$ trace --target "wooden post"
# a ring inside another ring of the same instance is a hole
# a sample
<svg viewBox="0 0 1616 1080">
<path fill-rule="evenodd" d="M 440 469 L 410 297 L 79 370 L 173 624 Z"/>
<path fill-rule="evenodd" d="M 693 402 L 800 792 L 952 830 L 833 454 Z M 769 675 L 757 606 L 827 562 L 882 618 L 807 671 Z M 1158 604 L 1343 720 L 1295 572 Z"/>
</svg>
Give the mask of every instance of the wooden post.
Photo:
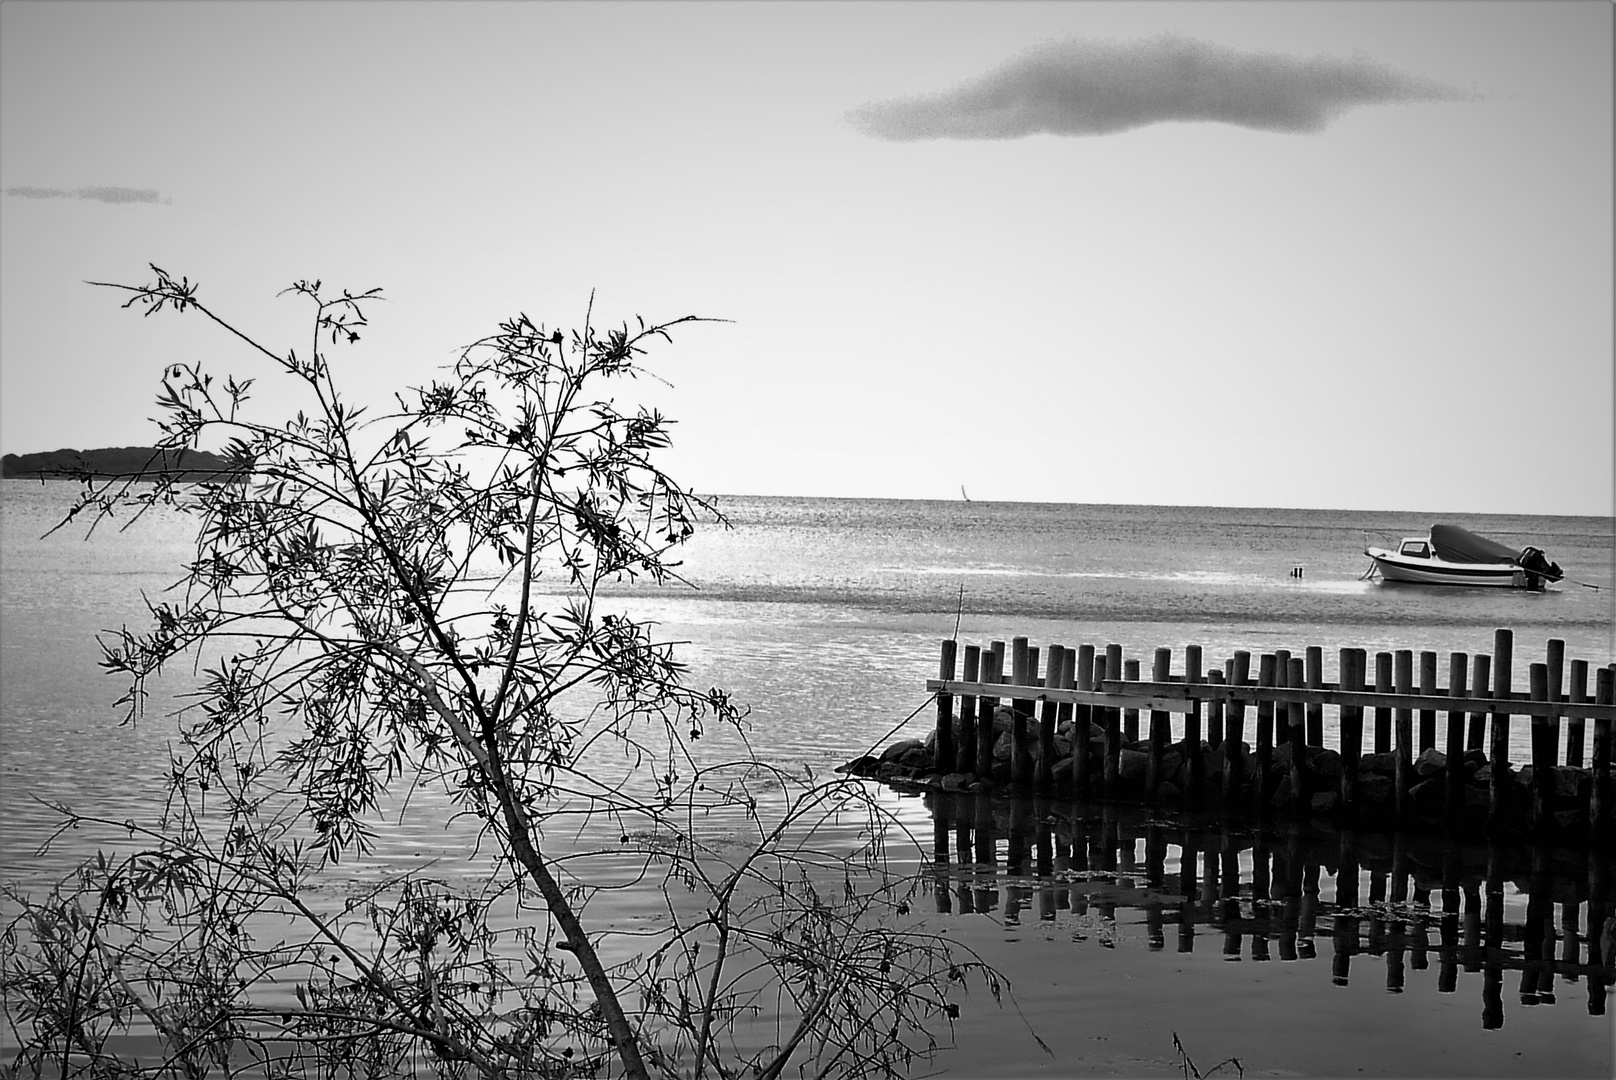
<svg viewBox="0 0 1616 1080">
<path fill-rule="evenodd" d="M 1012 700 L 1011 723 L 1011 785 L 1013 789 L 1025 793 L 1030 790 L 1032 781 L 1031 725 L 1034 703 L 1030 698 L 1016 697 Z M 1033 685 L 1035 673 L 1031 665 L 1032 659 L 1026 636 L 1019 636 L 1012 639 L 1013 684 L 1019 688 Z"/>
<path fill-rule="evenodd" d="M 960 728 L 957 746 L 957 771 L 966 774 L 976 773 L 977 703 L 976 695 L 960 695 Z M 980 680 L 981 650 L 979 646 L 967 645 L 964 650 L 964 662 L 963 681 L 976 682 Z"/>
<path fill-rule="evenodd" d="M 1289 771 L 1293 810 L 1298 816 L 1309 812 L 1311 793 L 1308 786 L 1307 767 L 1306 710 L 1303 702 L 1289 702 L 1286 707 L 1291 755 Z M 1289 660 L 1289 673 L 1285 685 L 1294 688 L 1302 688 L 1306 678 L 1305 661 L 1301 656 Z"/>
<path fill-rule="evenodd" d="M 1396 815 L 1399 822 L 1406 821 L 1410 809 L 1407 796 L 1412 774 L 1413 734 L 1412 710 L 1399 706 L 1396 710 L 1396 753 L 1394 777 L 1394 790 Z M 1413 655 L 1411 650 L 1397 650 L 1395 655 L 1396 665 L 1396 694 L 1407 695 L 1412 694 L 1413 664 Z"/>
<path fill-rule="evenodd" d="M 1305 738 L 1307 746 L 1324 747 L 1323 726 L 1324 704 L 1310 702 L 1305 706 L 1306 724 Z M 1305 686 L 1310 689 L 1321 689 L 1323 685 L 1322 658 L 1322 646 L 1308 646 L 1305 651 Z"/>
<path fill-rule="evenodd" d="M 1011 655 L 1011 682 L 1017 686 L 1030 685 L 1028 665 L 1029 657 L 1029 639 L 1025 636 L 1017 636 L 1012 638 L 1010 651 Z M 1029 707 L 1031 703 L 1022 698 L 1013 699 L 1012 709 L 1021 709 L 1024 703 Z"/>
<path fill-rule="evenodd" d="M 1190 712 L 1186 714 L 1184 724 L 1184 754 L 1187 765 L 1187 781 L 1186 798 L 1188 806 L 1199 807 L 1205 803 L 1205 778 L 1202 751 L 1201 716 L 1201 702 L 1197 699 L 1190 699 Z M 1202 646 L 1192 644 L 1185 647 L 1185 682 L 1191 687 L 1202 682 Z"/>
<path fill-rule="evenodd" d="M 1487 654 L 1477 654 L 1473 659 L 1472 697 L 1480 699 L 1489 696 L 1489 684 L 1491 657 Z M 1487 713 L 1479 711 L 1470 714 L 1470 721 L 1466 741 L 1466 749 L 1486 751 L 1486 729 Z"/>
<path fill-rule="evenodd" d="M 1105 798 L 1112 799 L 1116 796 L 1120 747 L 1120 709 L 1107 707 L 1105 711 L 1105 750 L 1103 792 Z M 1104 660 L 1105 679 L 1119 679 L 1123 671 L 1122 652 L 1120 644 L 1107 644 Z M 1097 675 L 1097 686 L 1103 678 Z"/>
<path fill-rule="evenodd" d="M 1583 767 L 1585 761 L 1584 748 L 1585 718 L 1579 716 L 1567 719 L 1566 766 Z M 1573 703 L 1583 703 L 1587 701 L 1588 671 L 1588 661 L 1584 659 L 1571 660 L 1569 671 L 1569 683 L 1567 700 Z"/>
<path fill-rule="evenodd" d="M 1421 651 L 1420 656 L 1419 684 L 1421 696 L 1435 696 L 1437 691 L 1438 655 L 1433 651 Z M 1418 712 L 1420 718 L 1418 752 L 1433 748 L 1437 745 L 1437 709 L 1423 709 Z"/>
<path fill-rule="evenodd" d="M 1206 739 L 1210 748 L 1215 750 L 1221 747 L 1224 739 L 1224 718 L 1225 706 L 1222 699 L 1213 699 L 1207 703 Z M 1214 668 L 1207 672 L 1208 682 L 1213 685 L 1226 685 L 1225 670 Z"/>
<path fill-rule="evenodd" d="M 1563 700 L 1565 669 L 1565 642 L 1561 639 L 1550 639 L 1547 643 L 1546 668 L 1546 690 L 1549 702 L 1558 703 Z M 1547 718 L 1551 765 L 1559 763 L 1561 726 L 1561 718 L 1557 712 Z"/>
<path fill-rule="evenodd" d="M 1343 705 L 1339 712 L 1340 734 L 1341 777 L 1339 795 L 1343 810 L 1351 812 L 1356 809 L 1357 775 L 1362 754 L 1364 706 Z M 1364 649 L 1342 648 L 1339 654 L 1339 683 L 1344 692 L 1362 692 L 1368 655 Z"/>
<path fill-rule="evenodd" d="M 1136 742 L 1140 740 L 1139 709 L 1129 708 L 1122 711 L 1123 723 L 1123 739 L 1128 742 Z M 1140 678 L 1140 662 L 1136 659 L 1129 659 L 1124 662 L 1120 675 L 1112 676 L 1128 682 L 1137 682 Z"/>
<path fill-rule="evenodd" d="M 1245 765 L 1244 750 L 1244 729 L 1245 701 L 1234 697 L 1230 702 L 1226 712 L 1226 727 L 1223 744 L 1224 750 L 1223 805 L 1234 806 L 1237 801 Z M 1245 650 L 1237 650 L 1231 660 L 1229 674 L 1230 685 L 1244 686 L 1249 684 L 1250 653 Z"/>
<path fill-rule="evenodd" d="M 1611 773 L 1612 745 L 1612 720 L 1599 716 L 1594 723 L 1592 767 L 1593 777 L 1590 814 L 1592 834 L 1596 842 L 1603 846 L 1610 842 L 1613 832 Z M 1616 669 L 1607 664 L 1596 671 L 1596 703 L 1608 706 L 1616 702 Z"/>
<path fill-rule="evenodd" d="M 991 780 L 993 769 L 996 737 L 994 716 L 998 705 L 997 696 L 984 695 L 978 698 L 976 773 L 982 780 Z M 991 648 L 981 656 L 982 665 L 981 682 L 988 684 L 998 684 L 1001 678 L 1002 649 Z"/>
<path fill-rule="evenodd" d="M 1465 777 L 1463 766 L 1466 713 L 1460 711 L 1449 711 L 1446 738 L 1446 759 L 1444 791 L 1449 831 L 1457 831 L 1461 824 Z M 1464 698 L 1467 693 L 1468 654 L 1456 651 L 1450 654 L 1449 697 Z"/>
<path fill-rule="evenodd" d="M 1512 693 L 1512 660 L 1513 632 L 1499 627 L 1495 632 L 1495 644 L 1493 654 L 1493 699 L 1503 704 L 1491 715 L 1491 739 L 1489 762 L 1491 772 L 1488 829 L 1490 835 L 1497 836 L 1507 828 L 1507 795 L 1509 780 L 1509 738 L 1510 716 L 1508 702 Z"/>
<path fill-rule="evenodd" d="M 1274 718 L 1275 720 L 1274 743 L 1276 748 L 1284 744 L 1288 740 L 1290 731 L 1288 703 L 1276 703 Z M 1291 657 L 1289 650 L 1277 649 L 1274 654 L 1275 658 L 1275 687 L 1282 688 L 1289 686 L 1290 661 Z"/>
<path fill-rule="evenodd" d="M 1253 809 L 1259 817 L 1266 817 L 1269 810 L 1269 772 L 1271 765 L 1273 748 L 1275 703 L 1270 700 L 1259 700 L 1257 704 L 1256 737 L 1252 775 L 1253 797 Z M 1258 687 L 1271 687 L 1275 685 L 1275 675 L 1277 668 L 1277 658 L 1275 654 L 1263 654 L 1259 663 Z"/>
<path fill-rule="evenodd" d="M 1074 708 L 1073 731 L 1074 758 L 1073 779 L 1075 797 L 1080 800 L 1086 800 L 1092 797 L 1092 788 L 1089 750 L 1090 746 L 1090 734 L 1094 711 L 1092 705 L 1080 704 Z M 1079 645 L 1073 675 L 1076 689 L 1089 691 L 1093 689 L 1096 658 L 1094 647 L 1090 644 Z"/>
<path fill-rule="evenodd" d="M 1533 774 L 1531 786 L 1533 807 L 1532 819 L 1534 831 L 1541 834 L 1547 831 L 1551 820 L 1549 799 L 1552 791 L 1552 767 L 1554 763 L 1554 747 L 1552 743 L 1552 730 L 1547 716 L 1534 713 L 1531 717 L 1531 745 Z M 1533 702 L 1548 702 L 1549 673 L 1547 664 L 1529 664 L 1529 693 Z"/>
<path fill-rule="evenodd" d="M 934 766 L 939 773 L 947 773 L 954 768 L 956 757 L 954 733 L 953 698 L 949 692 L 939 692 L 937 696 L 936 721 L 936 735 L 933 759 Z M 946 681 L 955 680 L 957 643 L 954 639 L 943 639 L 941 647 L 938 679 Z"/>
<path fill-rule="evenodd" d="M 1153 803 L 1157 800 L 1160 785 L 1164 779 L 1162 773 L 1164 756 L 1170 732 L 1167 712 L 1152 709 L 1149 714 L 1148 752 L 1146 778 L 1146 798 L 1148 803 Z M 1171 664 L 1171 648 L 1160 647 L 1155 650 L 1152 677 L 1155 682 L 1169 681 Z"/>
<path fill-rule="evenodd" d="M 1374 744 L 1374 754 L 1388 753 L 1393 747 L 1392 730 L 1392 709 L 1388 707 L 1376 706 L 1374 714 L 1375 733 Z M 1393 689 L 1393 653 L 1383 651 L 1376 654 L 1375 690 L 1376 694 L 1390 694 Z"/>
<path fill-rule="evenodd" d="M 1047 698 L 1041 703 L 1038 733 L 1038 750 L 1033 779 L 1034 791 L 1040 794 L 1049 794 L 1053 785 L 1053 771 L 1058 704 Z M 1044 682 L 1046 689 L 1052 689 L 1058 686 L 1061 671 L 1064 665 L 1064 647 L 1055 643 L 1049 647 L 1046 664 L 1046 676 Z"/>
</svg>

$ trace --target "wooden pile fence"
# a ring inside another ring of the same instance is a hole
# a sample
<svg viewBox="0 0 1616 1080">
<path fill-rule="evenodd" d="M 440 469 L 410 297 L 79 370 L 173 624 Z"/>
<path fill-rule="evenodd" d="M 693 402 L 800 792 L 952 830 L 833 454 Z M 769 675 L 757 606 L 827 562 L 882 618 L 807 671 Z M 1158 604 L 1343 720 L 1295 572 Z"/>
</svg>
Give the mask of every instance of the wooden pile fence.
<svg viewBox="0 0 1616 1080">
<path fill-rule="evenodd" d="M 1138 660 L 1124 660 L 1120 645 L 1051 646 L 1043 653 L 1045 676 L 1039 676 L 1040 650 L 1023 637 L 982 647 L 943 640 L 938 677 L 925 685 L 938 696 L 931 772 L 988 779 L 998 736 L 993 721 L 1001 700 L 1010 702 L 1008 785 L 1013 793 L 1053 793 L 1057 732 L 1087 730 L 1103 740 L 1103 754 L 1073 753 L 1070 775 L 1057 786 L 1080 799 L 1117 798 L 1120 751 L 1124 741 L 1137 742 L 1140 713 L 1147 714 L 1144 798 L 1152 803 L 1162 791 L 1170 746 L 1183 757 L 1181 801 L 1187 807 L 1236 806 L 1244 785 L 1250 784 L 1251 809 L 1262 815 L 1274 810 L 1273 763 L 1289 764 L 1289 804 L 1302 812 L 1360 810 L 1359 765 L 1365 754 L 1394 754 L 1393 816 L 1399 824 L 1422 819 L 1413 804 L 1416 756 L 1435 748 L 1445 754 L 1441 819 L 1455 828 L 1466 815 L 1467 757 L 1490 768 L 1485 824 L 1487 834 L 1584 830 L 1602 841 L 1616 839 L 1610 778 L 1616 664 L 1591 670 L 1587 660 L 1566 660 L 1563 640 L 1549 640 L 1544 662 L 1529 664 L 1527 693 L 1513 689 L 1513 631 L 1498 629 L 1492 655 L 1449 654 L 1446 685 L 1439 682 L 1439 654 L 1404 650 L 1377 652 L 1372 668 L 1363 648 L 1340 648 L 1338 682 L 1323 681 L 1323 648 L 1310 646 L 1297 656 L 1283 649 L 1257 656 L 1239 649 L 1220 666 L 1204 670 L 1201 646 L 1184 647 L 1182 674 L 1172 673 L 1172 649 L 1155 649 L 1150 679 L 1142 679 Z M 1510 732 L 1514 716 L 1530 717 L 1530 806 L 1523 815 L 1511 793 Z M 1341 760 L 1336 798 L 1312 802 L 1308 748 L 1336 750 Z M 1555 798 L 1562 741 L 1565 767 L 1587 771 L 1586 793 L 1571 816 Z M 1339 746 L 1324 748 L 1324 710 L 1336 710 Z M 1206 754 L 1218 751 L 1220 781 L 1209 787 Z M 1247 749 L 1247 710 L 1254 711 L 1255 737 Z M 1592 720 L 1592 759 L 1585 764 L 1584 744 Z"/>
</svg>

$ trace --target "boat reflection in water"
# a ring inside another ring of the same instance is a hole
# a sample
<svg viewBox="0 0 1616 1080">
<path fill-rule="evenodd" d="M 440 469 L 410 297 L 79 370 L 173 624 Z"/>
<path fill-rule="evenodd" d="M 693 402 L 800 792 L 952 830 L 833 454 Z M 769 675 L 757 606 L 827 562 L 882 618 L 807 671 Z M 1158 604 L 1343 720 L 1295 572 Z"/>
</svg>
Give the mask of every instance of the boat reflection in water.
<svg viewBox="0 0 1616 1080">
<path fill-rule="evenodd" d="M 1119 932 L 1118 909 L 1142 912 L 1148 949 L 1193 952 L 1199 939 L 1214 938 L 1228 961 L 1314 960 L 1324 939 L 1333 982 L 1384 978 L 1387 991 L 1402 993 L 1407 970 L 1436 966 L 1438 992 L 1457 992 L 1461 972 L 1477 976 L 1484 1029 L 1505 1024 L 1504 982 L 1517 980 L 1522 1005 L 1553 1004 L 1560 993 L 1585 997 L 1588 1014 L 1603 1017 L 1612 976 L 1612 937 L 1616 932 L 1616 905 L 1606 857 L 1525 846 L 1464 844 L 1427 835 L 1358 834 L 1292 823 L 1265 827 L 1166 821 L 1135 808 L 936 793 L 925 798 L 933 816 L 934 898 L 939 914 L 991 913 L 1003 922 L 1068 919 L 1109 946 Z"/>
</svg>

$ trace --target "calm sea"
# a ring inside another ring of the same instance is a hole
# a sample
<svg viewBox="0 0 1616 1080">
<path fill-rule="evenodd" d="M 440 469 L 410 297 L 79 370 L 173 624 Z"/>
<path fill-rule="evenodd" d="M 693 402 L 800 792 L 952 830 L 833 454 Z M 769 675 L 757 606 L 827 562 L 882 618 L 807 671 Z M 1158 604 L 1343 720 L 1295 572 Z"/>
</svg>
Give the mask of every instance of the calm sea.
<svg viewBox="0 0 1616 1080">
<path fill-rule="evenodd" d="M 1616 658 L 1616 541 L 1609 518 L 1257 509 L 733 497 L 721 500 L 731 527 L 702 530 L 683 554 L 686 587 L 618 586 L 610 602 L 659 623 L 663 637 L 678 641 L 695 683 L 724 686 L 751 706 L 752 743 L 778 764 L 826 769 L 899 735 L 924 733 L 924 681 L 935 675 L 939 640 L 957 634 L 967 644 L 1026 635 L 1036 644 L 1118 644 L 1147 666 L 1156 647 L 1171 647 L 1180 673 L 1184 644 L 1201 644 L 1208 666 L 1242 648 L 1255 652 L 1323 646 L 1328 679 L 1339 647 L 1490 653 L 1497 627 L 1515 631 L 1515 688 L 1551 638 L 1565 640 L 1567 657 L 1603 664 Z M 41 538 L 72 499 L 73 486 L 7 480 L 0 485 L 0 857 L 7 881 L 38 884 L 62 873 L 80 851 L 60 847 L 46 860 L 32 856 L 51 819 L 38 800 L 61 800 L 117 818 L 144 816 L 158 798 L 169 740 L 159 707 L 137 728 L 121 727 L 111 701 L 122 691 L 99 672 L 95 632 L 142 619 L 144 601 L 169 586 L 190 551 L 186 519 L 158 511 L 121 532 L 104 527 L 86 540 L 80 528 Z M 1364 581 L 1363 546 L 1424 532 L 1433 521 L 1447 521 L 1508 544 L 1540 546 L 1566 570 L 1567 580 L 1542 593 L 1401 586 Z M 1553 1018 L 1504 1026 L 1531 1051 L 1565 1038 L 1609 1043 L 1609 1024 L 1566 1005 Z M 1010 965 L 1031 961 L 1000 913 L 989 922 L 960 923 L 957 931 Z M 1059 1017 L 1062 1005 L 1095 993 L 1079 979 L 1033 975 L 1039 1009 Z M 1034 1055 L 967 1059 L 969 1072 L 1061 1069 Z M 444 849 L 443 835 L 401 831 L 393 855 Z M 1172 1056 L 1112 1047 L 1117 1058 L 1173 1064 Z M 920 830 L 931 819 L 919 800 L 902 800 L 903 811 Z M 1076 964 L 1085 947 L 1075 934 L 1062 938 Z M 1408 1023 L 1370 1007 L 1367 1022 Z M 186 689 L 188 673 L 176 671 L 170 693 Z M 1501 1066 L 1494 1075 L 1526 1075 Z"/>
</svg>

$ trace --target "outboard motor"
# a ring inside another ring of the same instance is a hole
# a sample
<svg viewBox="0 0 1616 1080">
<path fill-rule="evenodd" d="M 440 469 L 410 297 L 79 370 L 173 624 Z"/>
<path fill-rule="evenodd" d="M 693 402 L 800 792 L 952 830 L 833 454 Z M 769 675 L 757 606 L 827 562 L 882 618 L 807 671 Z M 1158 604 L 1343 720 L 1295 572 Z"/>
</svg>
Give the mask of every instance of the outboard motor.
<svg viewBox="0 0 1616 1080">
<path fill-rule="evenodd" d="M 1543 551 L 1539 548 L 1528 546 L 1523 549 L 1518 560 L 1519 565 L 1530 574 L 1551 581 L 1559 581 L 1564 576 L 1559 564 L 1549 561 Z"/>
</svg>

